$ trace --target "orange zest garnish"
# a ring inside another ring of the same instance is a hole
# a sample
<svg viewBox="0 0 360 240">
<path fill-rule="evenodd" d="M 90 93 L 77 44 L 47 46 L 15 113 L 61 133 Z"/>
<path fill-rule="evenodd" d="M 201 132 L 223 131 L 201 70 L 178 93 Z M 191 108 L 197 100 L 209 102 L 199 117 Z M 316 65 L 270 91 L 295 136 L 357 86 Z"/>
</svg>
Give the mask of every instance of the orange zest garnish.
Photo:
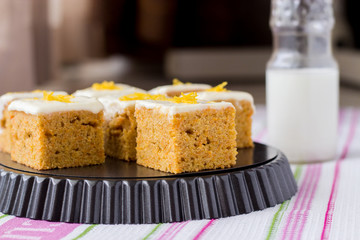
<svg viewBox="0 0 360 240">
<path fill-rule="evenodd" d="M 185 85 L 183 84 L 187 85 L 190 85 L 192 83 L 188 82 L 184 83 L 179 80 L 176 78 L 173 79 L 173 84 L 174 86 L 179 85 Z"/>
<path fill-rule="evenodd" d="M 181 96 L 178 97 L 176 96 L 172 98 L 168 98 L 164 95 L 160 94 L 153 95 L 146 93 L 135 93 L 123 96 L 118 99 L 121 101 L 126 101 L 145 100 L 149 100 L 166 101 L 176 103 L 181 103 L 196 104 L 197 102 L 197 94 L 196 92 L 192 92 L 187 94 L 181 93 Z"/>
<path fill-rule="evenodd" d="M 221 92 L 228 91 L 225 87 L 228 83 L 229 82 L 224 82 L 212 88 L 206 90 L 204 91 L 213 92 Z"/>
<path fill-rule="evenodd" d="M 172 102 L 177 103 L 181 103 L 196 104 L 197 102 L 197 94 L 196 92 L 192 92 L 187 94 L 181 93 L 182 94 L 178 97 L 176 96 L 169 100 Z"/>
<path fill-rule="evenodd" d="M 92 85 L 92 89 L 97 90 L 120 90 L 123 88 L 119 86 L 118 86 L 112 81 L 104 81 L 101 83 L 95 83 Z"/>
<path fill-rule="evenodd" d="M 71 103 L 71 99 L 75 97 L 71 95 L 54 95 L 53 96 L 54 92 L 49 92 L 43 91 L 43 98 L 40 100 L 51 101 L 57 101 L 67 103 Z"/>
<path fill-rule="evenodd" d="M 159 94 L 153 95 L 146 93 L 135 93 L 127 95 L 126 95 L 119 98 L 119 100 L 124 101 L 144 100 L 158 100 L 165 101 L 169 99 L 164 95 Z"/>
</svg>

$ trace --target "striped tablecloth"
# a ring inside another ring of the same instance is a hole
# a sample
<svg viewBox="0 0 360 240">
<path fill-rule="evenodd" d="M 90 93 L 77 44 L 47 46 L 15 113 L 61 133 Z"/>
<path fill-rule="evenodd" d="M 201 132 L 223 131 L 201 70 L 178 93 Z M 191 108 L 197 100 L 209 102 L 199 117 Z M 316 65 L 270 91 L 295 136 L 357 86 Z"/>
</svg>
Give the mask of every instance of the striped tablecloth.
<svg viewBox="0 0 360 240">
<path fill-rule="evenodd" d="M 95 225 L 58 223 L 32 220 L 0 214 L 0 239 L 157 239 L 161 240 L 170 239 L 316 239 L 360 239 L 360 186 L 360 139 L 360 109 L 354 108 L 346 108 L 340 110 L 339 135 L 336 160 L 323 163 L 304 165 L 291 165 L 300 190 L 295 197 L 277 206 L 253 213 L 222 219 L 183 222 L 167 224 L 139 225 Z M 267 133 L 265 126 L 265 110 L 263 106 L 258 106 L 253 125 L 254 140 L 266 143 Z"/>
</svg>

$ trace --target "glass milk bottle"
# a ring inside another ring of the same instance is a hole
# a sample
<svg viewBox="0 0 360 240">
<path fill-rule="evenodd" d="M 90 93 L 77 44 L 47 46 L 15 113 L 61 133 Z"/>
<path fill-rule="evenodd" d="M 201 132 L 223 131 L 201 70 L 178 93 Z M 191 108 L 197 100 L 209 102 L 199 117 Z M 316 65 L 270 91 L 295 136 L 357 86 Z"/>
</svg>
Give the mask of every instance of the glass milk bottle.
<svg viewBox="0 0 360 240">
<path fill-rule="evenodd" d="M 337 138 L 339 75 L 338 66 L 332 54 L 331 33 L 334 23 L 332 4 L 331 0 L 319 0 L 315 1 L 303 0 L 272 0 L 272 10 L 270 24 L 272 29 L 274 50 L 266 70 L 266 84 L 267 118 L 269 138 L 269 144 L 275 146 L 285 153 L 290 162 L 307 162 L 329 160 L 335 158 Z"/>
</svg>

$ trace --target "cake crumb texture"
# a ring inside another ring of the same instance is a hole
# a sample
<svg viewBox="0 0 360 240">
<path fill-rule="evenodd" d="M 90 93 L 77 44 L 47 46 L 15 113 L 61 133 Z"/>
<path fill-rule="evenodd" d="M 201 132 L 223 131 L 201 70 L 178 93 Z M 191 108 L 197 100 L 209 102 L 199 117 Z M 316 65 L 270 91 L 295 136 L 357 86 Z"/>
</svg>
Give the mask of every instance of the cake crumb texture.
<svg viewBox="0 0 360 240">
<path fill-rule="evenodd" d="M 252 138 L 252 116 L 254 112 L 254 110 L 251 102 L 244 100 L 239 101 L 237 100 L 230 100 L 227 102 L 231 102 L 235 107 L 236 111 L 236 117 L 235 117 L 237 136 L 236 140 L 237 144 L 237 147 L 240 148 L 254 147 L 254 144 Z"/>
<path fill-rule="evenodd" d="M 231 107 L 220 109 L 207 109 L 180 113 L 170 116 L 155 109 L 148 109 L 145 107 L 138 107 L 135 111 L 138 126 L 137 147 L 137 163 L 144 166 L 163 171 L 172 173 L 193 172 L 208 169 L 226 168 L 235 165 L 237 152 L 236 147 L 235 114 L 235 109 Z"/>
<path fill-rule="evenodd" d="M 7 152 L 5 153 L 10 153 L 11 151 L 10 129 L 10 121 L 9 114 L 7 110 L 7 108 L 6 106 L 4 111 L 3 112 L 3 116 L 1 120 L 0 118 L 0 126 L 1 130 L 0 135 L 0 151 Z"/>
<path fill-rule="evenodd" d="M 104 163 L 105 159 L 102 125 L 103 123 L 103 111 L 96 114 L 91 112 L 82 110 L 80 111 L 74 111 L 56 112 L 48 114 L 43 114 L 33 115 L 18 111 L 9 111 L 11 122 L 10 130 L 11 134 L 11 158 L 15 161 L 38 170 L 42 170 L 58 168 L 77 167 Z"/>
<path fill-rule="evenodd" d="M 137 134 L 136 127 L 137 126 L 136 121 L 134 114 L 135 109 L 135 105 L 132 105 L 124 109 L 123 113 L 116 113 L 114 117 L 110 120 L 106 120 L 104 126 L 105 153 L 109 156 L 128 161 L 136 160 L 136 138 Z"/>
</svg>

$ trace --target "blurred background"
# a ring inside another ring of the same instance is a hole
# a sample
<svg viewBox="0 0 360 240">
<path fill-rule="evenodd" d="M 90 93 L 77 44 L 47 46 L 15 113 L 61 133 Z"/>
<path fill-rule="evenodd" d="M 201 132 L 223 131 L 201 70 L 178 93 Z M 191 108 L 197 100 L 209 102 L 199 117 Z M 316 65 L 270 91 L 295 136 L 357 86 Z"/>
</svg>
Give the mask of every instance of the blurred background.
<svg viewBox="0 0 360 240">
<path fill-rule="evenodd" d="M 76 89 L 88 87 L 93 83 L 106 80 L 126 83 L 145 89 L 149 89 L 159 85 L 170 84 L 173 77 L 178 77 L 181 81 L 206 82 L 215 85 L 224 81 L 230 81 L 229 88 L 248 91 L 253 94 L 257 103 L 265 103 L 265 66 L 271 54 L 272 38 L 269 26 L 270 1 L 256 0 L 249 1 L 227 0 L 201 0 L 195 1 L 183 0 L 20 0 L 0 0 L 0 94 L 10 91 L 21 91 L 39 88 L 56 90 L 63 89 L 71 93 Z M 360 4 L 359 0 L 334 0 L 334 8 L 336 23 L 333 33 L 334 52 L 341 68 L 341 105 L 360 105 L 360 15 L 358 11 Z"/>
</svg>

